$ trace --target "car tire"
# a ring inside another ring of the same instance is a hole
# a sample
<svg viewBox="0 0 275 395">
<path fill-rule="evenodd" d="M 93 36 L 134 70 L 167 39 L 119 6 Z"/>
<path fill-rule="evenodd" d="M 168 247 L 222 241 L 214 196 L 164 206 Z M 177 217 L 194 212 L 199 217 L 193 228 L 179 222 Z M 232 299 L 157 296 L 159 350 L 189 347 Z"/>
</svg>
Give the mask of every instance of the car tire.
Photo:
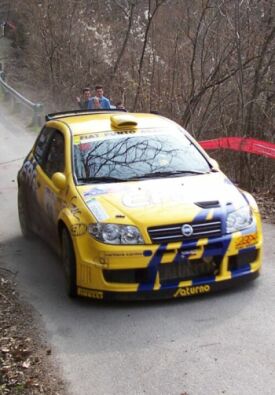
<svg viewBox="0 0 275 395">
<path fill-rule="evenodd" d="M 20 187 L 18 190 L 18 214 L 21 231 L 24 237 L 27 238 L 32 238 L 33 234 L 33 233 L 30 226 L 30 220 L 28 216 L 27 211 L 26 205 L 22 190 Z"/>
<path fill-rule="evenodd" d="M 69 297 L 73 298 L 77 296 L 76 277 L 76 263 L 74 249 L 71 237 L 67 229 L 63 227 L 62 231 L 61 238 L 62 243 L 61 248 L 62 263 L 65 276 L 67 293 Z"/>
</svg>

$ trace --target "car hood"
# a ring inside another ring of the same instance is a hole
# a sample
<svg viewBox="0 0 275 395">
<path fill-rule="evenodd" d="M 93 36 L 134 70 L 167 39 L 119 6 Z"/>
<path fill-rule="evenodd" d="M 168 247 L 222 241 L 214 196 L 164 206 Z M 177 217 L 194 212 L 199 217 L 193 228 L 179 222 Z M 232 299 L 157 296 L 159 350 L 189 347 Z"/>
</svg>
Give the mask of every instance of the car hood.
<svg viewBox="0 0 275 395">
<path fill-rule="evenodd" d="M 219 172 L 208 174 L 143 180 L 139 181 L 115 183 L 90 184 L 83 186 L 78 186 L 78 190 L 89 209 L 97 221 L 108 222 L 134 224 L 141 224 L 149 226 L 187 221 L 192 221 L 201 216 L 205 218 L 212 217 L 216 211 L 221 217 L 227 212 L 243 206 L 247 204 L 244 196 L 224 174 Z"/>
</svg>

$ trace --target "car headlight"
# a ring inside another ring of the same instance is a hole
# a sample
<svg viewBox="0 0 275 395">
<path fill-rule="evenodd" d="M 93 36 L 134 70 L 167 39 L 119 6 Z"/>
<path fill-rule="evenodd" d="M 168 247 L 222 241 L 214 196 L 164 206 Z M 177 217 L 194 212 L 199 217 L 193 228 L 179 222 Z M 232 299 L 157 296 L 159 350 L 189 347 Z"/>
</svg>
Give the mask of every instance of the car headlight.
<svg viewBox="0 0 275 395">
<path fill-rule="evenodd" d="M 123 244 L 127 245 L 132 244 L 144 244 L 144 241 L 138 229 L 134 226 L 128 225 L 106 224 L 96 223 L 98 224 L 90 224 L 88 227 L 88 232 L 99 241 L 110 244 Z"/>
<path fill-rule="evenodd" d="M 250 207 L 246 206 L 239 209 L 228 214 L 226 222 L 226 231 L 227 233 L 231 233 L 239 231 L 248 227 L 252 224 L 253 220 L 253 219 Z"/>
</svg>

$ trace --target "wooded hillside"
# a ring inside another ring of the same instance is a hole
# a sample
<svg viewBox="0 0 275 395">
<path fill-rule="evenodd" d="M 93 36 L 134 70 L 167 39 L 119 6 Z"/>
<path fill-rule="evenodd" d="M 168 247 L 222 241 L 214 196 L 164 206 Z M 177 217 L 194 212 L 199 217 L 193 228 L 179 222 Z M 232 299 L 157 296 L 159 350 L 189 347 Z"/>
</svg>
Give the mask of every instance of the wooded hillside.
<svg viewBox="0 0 275 395">
<path fill-rule="evenodd" d="M 48 103 L 50 109 L 67 109 L 75 106 L 75 96 L 79 94 L 82 87 L 100 83 L 104 85 L 106 94 L 115 102 L 122 100 L 127 108 L 134 111 L 147 111 L 156 110 L 180 123 L 199 140 L 224 136 L 250 137 L 275 142 L 274 114 L 275 34 L 275 9 L 273 0 L 77 0 L 27 0 L 13 0 L 11 4 L 12 14 L 17 23 L 15 68 L 10 68 L 19 80 L 23 78 L 33 89 L 37 99 Z M 225 153 L 215 155 L 223 168 L 233 178 L 252 191 L 256 188 L 275 189 L 275 167 L 274 160 L 247 154 Z"/>
</svg>

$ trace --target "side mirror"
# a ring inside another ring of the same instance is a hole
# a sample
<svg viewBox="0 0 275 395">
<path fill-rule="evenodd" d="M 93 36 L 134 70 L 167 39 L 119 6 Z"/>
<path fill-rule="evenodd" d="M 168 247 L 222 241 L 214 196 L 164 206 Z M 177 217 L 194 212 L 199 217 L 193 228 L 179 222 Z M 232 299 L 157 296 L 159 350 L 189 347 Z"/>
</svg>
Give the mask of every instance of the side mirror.
<svg viewBox="0 0 275 395">
<path fill-rule="evenodd" d="M 59 172 L 57 172 L 52 175 L 51 179 L 56 188 L 63 190 L 65 187 L 67 182 L 66 177 L 63 173 Z"/>
<path fill-rule="evenodd" d="M 220 170 L 219 164 L 215 159 L 211 158 L 210 159 L 209 161 L 214 171 L 215 170 L 217 171 Z"/>
</svg>

